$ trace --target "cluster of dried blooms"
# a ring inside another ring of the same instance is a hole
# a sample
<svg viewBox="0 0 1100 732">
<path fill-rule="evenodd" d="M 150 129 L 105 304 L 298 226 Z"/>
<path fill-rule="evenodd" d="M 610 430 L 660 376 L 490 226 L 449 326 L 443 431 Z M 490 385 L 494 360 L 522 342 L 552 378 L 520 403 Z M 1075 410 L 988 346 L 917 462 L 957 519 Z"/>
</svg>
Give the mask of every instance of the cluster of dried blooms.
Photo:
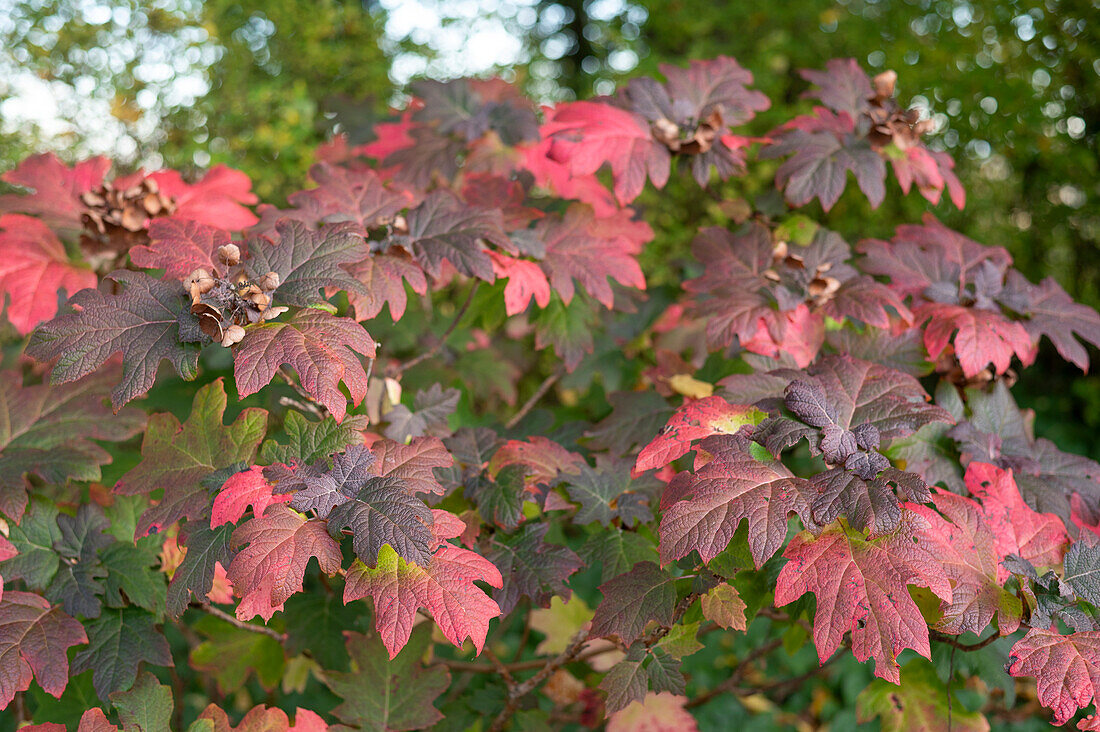
<svg viewBox="0 0 1100 732">
<path fill-rule="evenodd" d="M 272 307 L 272 294 L 281 282 L 277 272 L 269 272 L 257 279 L 250 279 L 247 271 L 241 264 L 241 252 L 236 244 L 219 246 L 216 254 L 218 261 L 225 267 L 224 273 L 212 272 L 200 268 L 191 273 L 186 282 L 192 302 L 191 313 L 197 316 L 202 333 L 227 348 L 241 341 L 245 335 L 244 326 L 273 319 L 287 311 L 287 307 Z"/>
</svg>

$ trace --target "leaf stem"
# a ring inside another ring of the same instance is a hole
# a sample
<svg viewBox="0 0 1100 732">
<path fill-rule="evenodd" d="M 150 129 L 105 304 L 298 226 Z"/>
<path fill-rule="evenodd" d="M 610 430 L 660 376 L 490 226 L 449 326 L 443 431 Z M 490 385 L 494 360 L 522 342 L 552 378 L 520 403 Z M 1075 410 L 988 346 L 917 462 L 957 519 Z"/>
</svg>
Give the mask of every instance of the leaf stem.
<svg viewBox="0 0 1100 732">
<path fill-rule="evenodd" d="M 454 331 L 469 308 L 480 285 L 480 280 L 475 280 L 466 300 L 458 310 L 450 324 L 434 345 L 411 360 L 397 367 L 393 374 L 394 378 L 398 378 L 406 371 L 435 355 L 443 346 L 448 338 Z"/>
<path fill-rule="evenodd" d="M 538 402 L 549 390 L 558 379 L 564 374 L 564 367 L 559 367 L 556 371 L 549 375 L 544 380 L 528 400 L 523 405 L 518 412 L 511 417 L 505 424 L 505 429 L 512 429 L 529 413 Z"/>
<path fill-rule="evenodd" d="M 286 640 L 286 636 L 268 627 L 257 625 L 240 620 L 234 616 L 206 602 L 192 603 L 192 607 L 198 608 L 209 614 L 222 620 L 240 629 L 269 636 L 270 637 L 281 643 Z"/>
<path fill-rule="evenodd" d="M 944 643 L 962 651 L 977 651 L 989 645 L 1002 637 L 998 631 L 992 635 L 974 644 L 965 644 L 960 642 L 951 636 L 934 630 L 930 631 L 930 639 Z"/>
<path fill-rule="evenodd" d="M 567 648 L 559 655 L 543 663 L 541 668 L 535 675 L 519 684 L 509 684 L 508 698 L 505 706 L 494 720 L 487 732 L 501 732 L 518 707 L 520 700 L 540 685 L 556 671 L 563 666 L 578 658 L 581 650 L 588 639 L 588 630 L 581 630 L 575 635 Z"/>
</svg>

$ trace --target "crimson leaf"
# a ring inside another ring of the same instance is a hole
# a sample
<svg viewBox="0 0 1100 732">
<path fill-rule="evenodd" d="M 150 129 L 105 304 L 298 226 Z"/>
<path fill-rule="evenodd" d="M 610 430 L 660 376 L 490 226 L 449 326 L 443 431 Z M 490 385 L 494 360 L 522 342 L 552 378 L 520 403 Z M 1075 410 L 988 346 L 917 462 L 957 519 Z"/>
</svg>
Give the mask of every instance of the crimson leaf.
<svg viewBox="0 0 1100 732">
<path fill-rule="evenodd" d="M 338 388 L 341 381 L 348 387 L 353 404 L 358 405 L 366 394 L 367 378 L 358 354 L 373 358 L 376 354 L 376 343 L 362 327 L 352 319 L 335 317 L 321 310 L 303 309 L 286 322 L 270 322 L 249 328 L 247 336 L 234 350 L 235 377 L 239 396 L 244 397 L 258 391 L 269 383 L 282 365 L 289 365 L 297 373 L 303 389 L 331 412 L 339 423 L 347 412 L 347 399 Z"/>
</svg>

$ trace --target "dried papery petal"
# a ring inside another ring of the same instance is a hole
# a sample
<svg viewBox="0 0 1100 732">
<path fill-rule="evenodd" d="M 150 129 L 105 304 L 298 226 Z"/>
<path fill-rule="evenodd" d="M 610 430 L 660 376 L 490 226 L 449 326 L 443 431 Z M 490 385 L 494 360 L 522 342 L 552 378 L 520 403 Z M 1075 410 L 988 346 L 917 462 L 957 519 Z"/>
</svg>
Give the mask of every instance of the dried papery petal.
<svg viewBox="0 0 1100 732">
<path fill-rule="evenodd" d="M 269 272 L 256 280 L 255 281 L 261 290 L 268 292 L 275 290 L 280 285 L 280 278 L 277 272 Z"/>
<path fill-rule="evenodd" d="M 278 307 L 270 307 L 263 312 L 263 320 L 273 320 L 289 310 L 289 308 L 284 306 L 280 306 Z"/>
<path fill-rule="evenodd" d="M 215 308 L 211 306 L 200 302 L 192 305 L 191 310 L 192 314 L 196 315 L 199 321 L 200 328 L 203 333 L 215 341 L 220 341 L 224 336 L 223 319 L 221 313 Z"/>
<path fill-rule="evenodd" d="M 240 325 L 232 324 L 226 330 L 220 345 L 225 347 L 229 347 L 241 341 L 244 337 L 246 332 Z"/>
<path fill-rule="evenodd" d="M 876 75 L 873 79 L 873 85 L 877 99 L 884 100 L 894 96 L 897 74 L 894 70 L 886 70 Z"/>
<path fill-rule="evenodd" d="M 220 261 L 229 266 L 236 266 L 240 261 L 241 253 L 239 248 L 235 244 L 221 245 L 217 251 L 217 255 Z"/>
</svg>

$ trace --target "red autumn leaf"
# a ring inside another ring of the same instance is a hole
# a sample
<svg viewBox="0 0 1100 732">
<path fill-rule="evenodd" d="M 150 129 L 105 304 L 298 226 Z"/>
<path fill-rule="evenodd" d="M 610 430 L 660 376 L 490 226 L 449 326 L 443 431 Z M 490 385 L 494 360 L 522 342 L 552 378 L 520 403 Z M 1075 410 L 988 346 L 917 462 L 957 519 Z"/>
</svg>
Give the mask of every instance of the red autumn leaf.
<svg viewBox="0 0 1100 732">
<path fill-rule="evenodd" d="M 594 174 L 606 163 L 610 165 L 614 181 L 614 193 L 620 204 L 628 204 L 638 196 L 644 187 L 647 176 L 657 188 L 663 188 L 669 177 L 671 157 L 668 148 L 654 138 L 646 121 L 638 115 L 601 102 L 582 101 L 560 104 L 548 113 L 547 120 L 541 129 L 542 137 L 553 139 L 548 157 L 567 166 L 571 175 L 582 176 Z"/>
<path fill-rule="evenodd" d="M 71 264 L 62 243 L 41 220 L 18 214 L 0 215 L 0 305 L 7 318 L 21 335 L 26 335 L 38 324 L 57 315 L 58 293 L 63 290 L 70 296 L 85 288 L 94 288 L 98 282 L 94 272 Z"/>
<path fill-rule="evenodd" d="M 635 474 L 666 466 L 689 451 L 693 442 L 710 435 L 723 434 L 732 435 L 760 421 L 764 415 L 756 407 L 729 403 L 723 397 L 715 395 L 701 399 L 686 401 L 672 416 L 654 439 L 642 449 L 637 458 L 634 468 Z"/>
<path fill-rule="evenodd" d="M 242 172 L 220 164 L 210 169 L 200 180 L 193 184 L 186 183 L 178 172 L 173 170 L 163 170 L 150 173 L 146 177 L 155 181 L 163 193 L 173 199 L 176 207 L 172 217 L 178 219 L 192 220 L 212 226 L 237 231 L 248 228 L 257 223 L 258 219 L 246 206 L 254 204 L 259 200 L 251 190 L 251 180 Z"/>
<path fill-rule="evenodd" d="M 915 324 L 919 325 L 927 321 L 924 331 L 924 343 L 932 360 L 937 359 L 953 338 L 954 351 L 966 378 L 976 377 L 989 363 L 993 365 L 996 374 L 1000 374 L 1008 369 L 1014 353 L 1025 366 L 1030 365 L 1038 353 L 1030 335 L 1021 323 L 1009 320 L 996 311 L 947 304 L 931 303 L 914 309 Z"/>
<path fill-rule="evenodd" d="M 526 479 L 528 483 L 546 483 L 554 479 L 561 472 L 571 472 L 585 461 L 579 454 L 568 450 L 544 436 L 530 436 L 526 441 L 510 440 L 496 450 L 488 464 L 488 472 L 494 477 L 503 468 L 509 465 L 523 465 L 526 469 Z"/>
<path fill-rule="evenodd" d="M 330 728 L 319 715 L 307 709 L 297 708 L 295 715 L 295 723 L 291 725 L 287 713 L 276 707 L 267 708 L 263 705 L 255 706 L 245 714 L 238 725 L 233 726 L 226 712 L 214 704 L 210 704 L 199 716 L 199 720 L 209 720 L 212 724 L 214 732 L 324 732 Z M 85 732 L 82 728 L 79 732 Z"/>
<path fill-rule="evenodd" d="M 15 556 L 19 553 L 16 548 L 6 537 L 0 536 L 0 563 Z M 3 577 L 0 575 L 0 601 L 3 597 Z"/>
<path fill-rule="evenodd" d="M 8 591 L 0 601 L 0 710 L 5 709 L 12 701 L 16 694 L 29 688 L 33 676 L 47 693 L 60 698 L 68 682 L 69 668 L 67 649 L 72 646 L 87 643 L 88 638 L 82 625 L 56 607 L 52 608 L 44 598 L 31 593 Z"/>
<path fill-rule="evenodd" d="M 574 293 L 574 279 L 590 295 L 610 309 L 615 301 L 609 278 L 629 287 L 646 289 L 645 278 L 636 258 L 645 243 L 653 237 L 653 230 L 644 222 L 631 220 L 630 211 L 621 211 L 610 217 L 597 219 L 589 207 L 577 204 L 570 206 L 563 216 L 550 216 L 539 221 L 535 229 L 535 236 L 545 244 L 545 253 L 542 264 L 551 284 L 567 305 L 572 300 Z"/>
<path fill-rule="evenodd" d="M 235 613 L 240 620 L 247 620 L 258 614 L 267 622 L 293 594 L 302 591 L 304 574 L 311 559 L 316 557 L 321 571 L 331 575 L 339 571 L 342 559 L 339 545 L 330 537 L 323 521 L 309 520 L 279 502 L 268 507 L 262 516 L 252 518 L 233 531 L 232 546 L 241 547 L 227 570 L 227 575 L 235 590 L 242 598 Z"/>
<path fill-rule="evenodd" d="M 853 653 L 860 662 L 875 658 L 875 675 L 897 684 L 900 680 L 897 654 L 909 647 L 930 659 L 928 629 L 919 610 L 909 593 L 907 585 L 925 586 L 944 601 L 952 601 L 951 584 L 932 547 L 920 542 L 920 536 L 930 528 L 924 518 L 906 510 L 895 533 L 873 539 L 851 532 L 841 523 L 831 524 L 817 537 L 807 531 L 797 534 L 783 554 L 789 561 L 779 573 L 775 595 L 775 606 L 787 605 L 810 591 L 817 597 L 813 634 L 820 661 L 824 664 L 839 647 L 845 633 L 851 631 Z"/>
<path fill-rule="evenodd" d="M 814 361 L 824 342 L 825 334 L 824 319 L 819 315 L 811 312 L 806 304 L 800 304 L 793 310 L 781 312 L 769 311 L 758 322 L 756 333 L 740 343 L 748 351 L 777 359 L 785 356 L 791 358 L 796 366 L 804 368 Z"/>
<path fill-rule="evenodd" d="M 82 226 L 81 217 L 84 207 L 79 198 L 81 194 L 98 187 L 111 166 L 111 162 L 105 157 L 101 156 L 80 162 L 69 169 L 54 153 L 44 153 L 26 158 L 14 169 L 3 174 L 0 178 L 8 183 L 33 190 L 31 194 L 7 194 L 0 197 L 0 212 L 19 212 L 38 216 L 51 228 L 70 230 L 79 230 Z"/>
<path fill-rule="evenodd" d="M 410 493 L 432 493 L 441 495 L 446 491 L 435 477 L 434 468 L 449 468 L 454 462 L 453 458 L 439 438 L 430 436 L 412 437 L 408 445 L 388 439 L 380 439 L 371 446 L 375 459 L 372 470 L 377 476 L 393 476 L 405 482 Z"/>
<path fill-rule="evenodd" d="M 408 249 L 427 273 L 433 277 L 442 275 L 442 264 L 446 260 L 460 273 L 490 282 L 495 280 L 492 263 L 481 243 L 486 241 L 514 254 L 515 248 L 503 228 L 503 220 L 500 210 L 478 208 L 466 204 L 448 191 L 439 190 L 432 193 L 419 205 L 407 213 L 408 234 L 390 236 L 391 241 Z"/>
<path fill-rule="evenodd" d="M 920 514 L 929 524 L 931 529 L 924 534 L 934 547 L 933 551 L 943 564 L 946 574 L 953 583 L 951 602 L 941 603 L 942 618 L 937 627 L 943 631 L 955 635 L 970 632 L 980 635 L 997 614 L 1000 635 L 1009 635 L 1019 627 L 1022 609 L 1021 599 L 1003 586 L 1006 578 L 998 577 L 1004 570 L 1000 562 L 1006 557 L 998 553 L 994 535 L 983 515 L 981 507 L 973 500 L 938 489 L 933 497 L 938 512 L 919 504 L 907 504 L 906 508 Z"/>
<path fill-rule="evenodd" d="M 980 500 L 983 515 L 993 532 L 997 555 L 1002 558 L 1010 554 L 1017 554 L 1038 567 L 1052 567 L 1061 564 L 1068 539 L 1064 525 L 1054 514 L 1036 512 L 1025 503 L 1010 470 L 1002 469 L 987 463 L 971 462 L 963 478 L 970 493 Z M 1012 575 L 1007 569 L 998 565 L 997 577 L 999 582 L 1005 581 Z"/>
<path fill-rule="evenodd" d="M 219 247 L 232 243 L 228 231 L 191 220 L 180 220 L 173 218 L 154 220 L 148 229 L 150 244 L 132 247 L 129 251 L 133 264 L 139 267 L 165 269 L 167 277 L 183 279 L 196 269 L 203 268 L 210 272 L 215 270 L 214 256 Z"/>
<path fill-rule="evenodd" d="M 424 270 L 399 248 L 383 253 L 376 253 L 346 267 L 348 273 L 362 284 L 364 292 L 346 291 L 349 301 L 355 310 L 355 318 L 359 321 L 372 319 L 380 313 L 384 304 L 388 303 L 391 319 L 396 322 L 403 316 L 407 304 L 406 283 L 418 294 L 425 295 L 428 286 Z"/>
<path fill-rule="evenodd" d="M 261 232 L 272 229 L 277 218 L 289 218 L 304 222 L 312 228 L 325 224 L 350 222 L 358 233 L 364 236 L 371 230 L 392 221 L 395 215 L 416 202 L 408 191 L 389 190 L 374 170 L 363 167 L 350 168 L 322 162 L 310 168 L 310 178 L 317 183 L 316 187 L 294 193 L 287 197 L 294 209 L 281 210 L 271 206 L 261 206 L 261 222 L 252 232 Z"/>
<path fill-rule="evenodd" d="M 272 485 L 263 477 L 263 466 L 253 466 L 247 470 L 235 474 L 226 481 L 214 499 L 211 511 L 210 527 L 214 528 L 225 523 L 237 523 L 250 506 L 254 516 L 262 516 L 269 505 L 289 501 L 291 496 L 287 494 L 272 495 Z"/>
<path fill-rule="evenodd" d="M 458 536 L 466 529 L 461 520 L 445 511 L 433 510 L 432 532 L 435 544 L 433 555 L 425 567 L 405 562 L 386 544 L 379 553 L 377 567 L 370 568 L 357 560 L 348 571 L 344 593 L 344 603 L 371 596 L 374 604 L 375 625 L 391 657 L 395 657 L 408 641 L 418 608 L 426 609 L 449 641 L 460 648 L 466 638 L 470 638 L 479 654 L 484 644 L 490 619 L 501 615 L 499 606 L 473 582 L 482 581 L 499 588 L 504 583 L 499 570 L 489 561 L 475 552 L 449 544 L 444 540 Z"/>
<path fill-rule="evenodd" d="M 514 258 L 495 252 L 489 252 L 495 276 L 508 279 L 504 294 L 506 314 L 510 316 L 524 312 L 533 298 L 541 309 L 547 307 L 550 301 L 550 285 L 545 274 L 537 263 Z"/>
<path fill-rule="evenodd" d="M 541 210 L 523 205 L 528 192 L 520 181 L 488 173 L 473 173 L 465 176 L 462 191 L 462 198 L 472 205 L 487 209 L 497 208 L 502 211 L 504 226 L 507 231 L 514 231 L 518 229 L 526 229 L 532 221 L 542 218 L 545 214 Z"/>
<path fill-rule="evenodd" d="M 272 322 L 250 327 L 244 340 L 234 348 L 234 361 L 237 390 L 242 398 L 258 391 L 270 382 L 283 364 L 295 369 L 304 390 L 330 411 L 339 423 L 347 412 L 347 399 L 339 389 L 340 381 L 348 387 L 353 405 L 358 405 L 366 395 L 367 378 L 358 354 L 372 358 L 376 356 L 376 344 L 367 332 L 352 319 L 336 317 L 318 309 L 303 309 L 286 322 Z"/>
<path fill-rule="evenodd" d="M 668 485 L 661 501 L 663 512 L 659 531 L 661 560 L 664 565 L 697 550 L 704 561 L 709 561 L 727 548 L 743 518 L 748 521 L 748 544 L 755 563 L 759 567 L 781 547 L 786 538 L 789 513 L 796 513 L 810 524 L 810 503 L 814 496 L 807 480 L 795 476 L 779 461 L 760 461 L 752 456 L 746 438 L 722 435 L 708 438 L 699 445 L 700 450 L 711 456 L 708 463 L 697 457 L 695 473 L 681 472 Z"/>
<path fill-rule="evenodd" d="M 1100 346 L 1100 315 L 1093 308 L 1074 302 L 1061 286 L 1052 278 L 1048 277 L 1038 285 L 1031 284 L 1017 270 L 1010 270 L 1007 277 L 1004 302 L 1014 310 L 1027 316 L 1021 323 L 1036 343 L 1044 334 L 1053 344 L 1061 356 L 1086 371 L 1089 364 L 1088 352 L 1078 339 Z"/>
<path fill-rule="evenodd" d="M 547 137 L 534 146 L 521 147 L 520 152 L 523 156 L 522 164 L 534 177 L 537 185 L 547 188 L 561 198 L 576 200 L 591 206 L 596 216 L 601 217 L 612 215 L 618 211 L 619 207 L 612 193 L 601 183 L 596 175 L 572 175 L 569 163 L 560 163 L 549 156 L 554 141 Z"/>
<path fill-rule="evenodd" d="M 1011 650 L 1007 670 L 1014 677 L 1027 676 L 1036 677 L 1039 703 L 1054 710 L 1054 724 L 1066 724 L 1079 709 L 1095 702 L 1096 689 L 1100 686 L 1100 631 L 1087 631 L 1064 635 L 1045 628 L 1032 628 L 1025 637 L 1016 643 Z"/>
</svg>

